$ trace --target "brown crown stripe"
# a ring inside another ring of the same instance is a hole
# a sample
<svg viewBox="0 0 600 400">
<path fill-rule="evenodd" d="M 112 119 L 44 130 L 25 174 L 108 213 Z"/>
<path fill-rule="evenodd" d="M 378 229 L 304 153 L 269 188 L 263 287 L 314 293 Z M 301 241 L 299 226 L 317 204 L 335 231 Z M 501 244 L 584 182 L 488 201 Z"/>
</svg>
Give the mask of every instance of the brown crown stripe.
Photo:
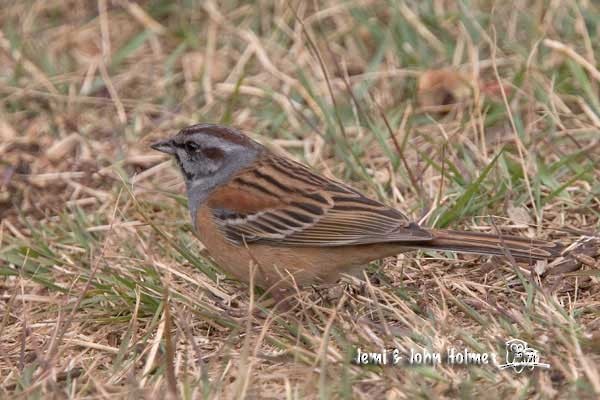
<svg viewBox="0 0 600 400">
<path fill-rule="evenodd" d="M 180 135 L 191 135 L 197 133 L 209 134 L 239 145 L 258 144 L 258 143 L 254 141 L 239 131 L 234 129 L 222 126 L 210 124 L 197 124 L 192 126 L 185 128 L 180 131 Z"/>
</svg>

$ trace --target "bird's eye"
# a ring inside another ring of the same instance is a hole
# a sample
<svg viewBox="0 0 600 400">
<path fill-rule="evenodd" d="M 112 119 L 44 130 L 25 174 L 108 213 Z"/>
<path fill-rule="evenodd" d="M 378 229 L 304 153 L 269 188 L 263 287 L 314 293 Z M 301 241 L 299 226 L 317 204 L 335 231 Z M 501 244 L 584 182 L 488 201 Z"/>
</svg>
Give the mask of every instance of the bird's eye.
<svg viewBox="0 0 600 400">
<path fill-rule="evenodd" d="M 213 160 L 222 158 L 223 156 L 223 151 L 220 149 L 216 147 L 208 147 L 201 150 L 204 157 L 208 158 Z"/>
<path fill-rule="evenodd" d="M 194 142 L 190 141 L 186 142 L 185 142 L 184 146 L 186 151 L 189 153 L 193 153 L 198 151 L 200 148 L 200 146 Z"/>
</svg>

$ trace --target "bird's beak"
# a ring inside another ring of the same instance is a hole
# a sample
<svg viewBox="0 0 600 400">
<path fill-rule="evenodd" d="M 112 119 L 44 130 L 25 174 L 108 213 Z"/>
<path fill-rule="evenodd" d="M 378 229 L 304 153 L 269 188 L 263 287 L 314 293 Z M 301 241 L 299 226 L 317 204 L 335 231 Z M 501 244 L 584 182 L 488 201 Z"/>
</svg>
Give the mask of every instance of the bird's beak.
<svg viewBox="0 0 600 400">
<path fill-rule="evenodd" d="M 152 143 L 150 147 L 155 150 L 169 154 L 175 154 L 175 148 L 173 144 L 171 139 L 167 139 Z"/>
</svg>

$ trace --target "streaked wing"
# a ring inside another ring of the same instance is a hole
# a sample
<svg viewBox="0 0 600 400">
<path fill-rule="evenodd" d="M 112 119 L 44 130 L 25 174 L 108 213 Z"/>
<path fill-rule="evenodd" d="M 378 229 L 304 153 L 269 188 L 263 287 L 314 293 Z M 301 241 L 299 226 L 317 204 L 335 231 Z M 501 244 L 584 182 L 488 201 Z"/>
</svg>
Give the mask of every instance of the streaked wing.
<svg viewBox="0 0 600 400">
<path fill-rule="evenodd" d="M 208 202 L 218 227 L 222 230 L 228 240 L 239 245 L 246 243 L 259 243 L 273 245 L 300 246 L 337 246 L 402 241 L 424 241 L 431 239 L 431 235 L 414 224 L 410 224 L 405 216 L 398 211 L 368 198 L 346 185 L 317 175 L 304 166 L 280 157 L 270 155 L 261 160 L 250 169 L 242 171 L 227 185 L 217 190 Z"/>
</svg>

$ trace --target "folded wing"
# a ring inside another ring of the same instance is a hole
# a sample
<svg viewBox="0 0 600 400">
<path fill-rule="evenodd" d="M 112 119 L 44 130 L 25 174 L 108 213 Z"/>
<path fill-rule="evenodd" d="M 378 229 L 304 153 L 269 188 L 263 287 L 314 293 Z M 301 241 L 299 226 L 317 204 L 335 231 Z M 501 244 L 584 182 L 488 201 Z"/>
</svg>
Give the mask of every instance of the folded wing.
<svg viewBox="0 0 600 400">
<path fill-rule="evenodd" d="M 368 198 L 346 185 L 317 175 L 304 166 L 276 156 L 269 156 L 252 168 L 241 172 L 227 185 L 215 191 L 208 201 L 216 223 L 230 242 L 240 245 L 254 243 L 274 245 L 327 247 L 402 241 L 427 241 L 432 239 L 431 234 L 412 223 L 401 212 Z"/>
</svg>

